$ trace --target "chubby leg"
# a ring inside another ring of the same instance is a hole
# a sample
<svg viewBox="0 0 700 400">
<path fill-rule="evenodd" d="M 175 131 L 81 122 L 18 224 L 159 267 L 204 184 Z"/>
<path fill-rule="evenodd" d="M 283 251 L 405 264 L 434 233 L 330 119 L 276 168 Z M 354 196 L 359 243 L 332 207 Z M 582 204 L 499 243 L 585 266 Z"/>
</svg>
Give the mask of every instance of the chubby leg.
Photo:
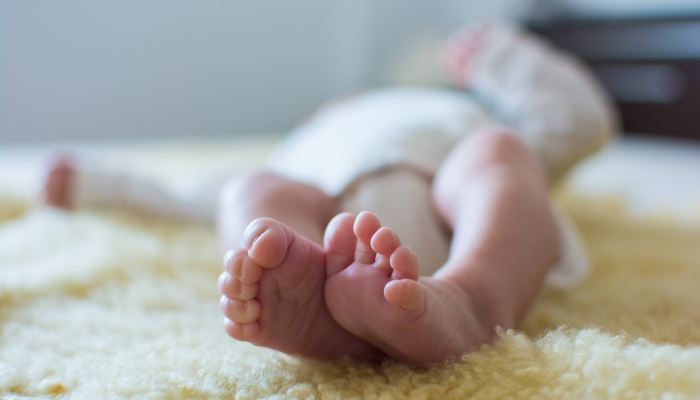
<svg viewBox="0 0 700 400">
<path fill-rule="evenodd" d="M 419 277 L 417 258 L 389 228 L 382 227 L 376 215 L 362 212 L 356 219 L 343 213 L 330 224 L 335 228 L 326 233 L 326 250 L 329 255 L 326 300 L 331 313 L 344 328 L 371 343 L 393 358 L 419 364 L 428 364 L 461 354 L 491 340 L 496 325 L 508 330 L 515 326 L 532 302 L 550 265 L 556 260 L 559 246 L 558 232 L 549 208 L 545 174 L 535 156 L 512 134 L 505 130 L 493 129 L 471 134 L 455 147 L 438 172 L 434 182 L 434 200 L 439 213 L 454 232 L 448 262 L 431 277 Z"/>
<path fill-rule="evenodd" d="M 337 206 L 335 200 L 316 187 L 292 181 L 264 171 L 255 171 L 237 176 L 224 185 L 220 193 L 217 216 L 217 225 L 221 247 L 225 252 L 234 247 L 243 247 L 245 229 L 256 218 L 272 218 L 285 224 L 298 233 L 317 244 L 322 245 L 324 231 L 328 223 L 337 212 Z"/>
<path fill-rule="evenodd" d="M 374 347 L 343 329 L 330 315 L 324 299 L 324 286 L 326 278 L 326 255 L 320 244 L 324 229 L 335 210 L 334 200 L 315 187 L 294 182 L 266 173 L 255 173 L 240 177 L 225 187 L 222 193 L 219 209 L 218 226 L 222 247 L 229 250 L 224 259 L 225 272 L 220 276 L 219 286 L 222 293 L 221 308 L 226 317 L 224 324 L 226 332 L 236 339 L 294 354 L 318 358 L 338 358 L 344 356 L 362 359 L 370 358 L 379 354 Z"/>
<path fill-rule="evenodd" d="M 440 214 L 453 231 L 449 261 L 432 277 L 437 280 L 455 282 L 467 292 L 480 313 L 482 322 L 489 330 L 497 325 L 505 329 L 513 328 L 527 311 L 539 290 L 549 268 L 557 259 L 560 247 L 559 231 L 549 205 L 546 174 L 538 158 L 520 140 L 516 135 L 506 129 L 493 128 L 471 134 L 463 140 L 445 160 L 434 181 L 434 200 Z"/>
</svg>

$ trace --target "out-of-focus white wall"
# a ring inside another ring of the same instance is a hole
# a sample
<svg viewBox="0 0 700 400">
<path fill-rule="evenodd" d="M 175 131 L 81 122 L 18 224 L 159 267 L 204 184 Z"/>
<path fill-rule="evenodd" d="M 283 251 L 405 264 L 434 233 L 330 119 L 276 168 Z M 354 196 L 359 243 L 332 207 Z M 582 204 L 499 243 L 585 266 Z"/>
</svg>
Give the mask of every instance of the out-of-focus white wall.
<svg viewBox="0 0 700 400">
<path fill-rule="evenodd" d="M 514 0 L 439 0 L 432 2 L 413 0 L 338 0 L 248 1 L 124 0 L 109 2 L 86 0 L 7 0 L 0 2 L 0 140 L 17 140 L 184 135 L 213 135 L 286 130 L 327 97 L 393 80 L 386 78 L 401 65 L 401 50 L 422 37 L 438 38 L 465 21 L 483 18 L 495 19 L 509 14 Z"/>
</svg>

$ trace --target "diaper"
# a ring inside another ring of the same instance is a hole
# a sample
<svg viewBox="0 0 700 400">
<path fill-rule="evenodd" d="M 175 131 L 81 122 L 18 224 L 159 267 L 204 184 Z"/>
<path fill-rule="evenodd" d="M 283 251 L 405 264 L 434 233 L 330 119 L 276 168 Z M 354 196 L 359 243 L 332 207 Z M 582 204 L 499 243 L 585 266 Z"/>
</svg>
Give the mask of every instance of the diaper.
<svg viewBox="0 0 700 400">
<path fill-rule="evenodd" d="M 451 234 L 433 209 L 430 190 L 432 178 L 452 147 L 461 139 L 473 131 L 496 123 L 483 108 L 466 93 L 432 88 L 407 87 L 378 90 L 360 95 L 318 112 L 308 123 L 295 129 L 270 157 L 268 167 L 274 172 L 290 179 L 314 185 L 337 198 L 341 210 L 356 214 L 365 210 L 375 212 L 384 225 L 391 227 L 417 255 L 423 276 L 430 276 L 448 259 Z M 546 283 L 560 287 L 570 286 L 580 281 L 588 271 L 588 260 L 574 228 L 563 213 L 555 210 L 554 214 L 560 230 L 563 245 L 558 262 L 549 270 Z"/>
</svg>

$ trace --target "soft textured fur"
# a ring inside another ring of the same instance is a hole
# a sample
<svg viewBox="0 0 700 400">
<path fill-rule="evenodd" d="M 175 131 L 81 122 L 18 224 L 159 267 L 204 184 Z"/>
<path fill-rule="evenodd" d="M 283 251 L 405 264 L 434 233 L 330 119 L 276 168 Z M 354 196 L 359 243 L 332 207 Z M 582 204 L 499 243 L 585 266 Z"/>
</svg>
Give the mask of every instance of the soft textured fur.
<svg viewBox="0 0 700 400">
<path fill-rule="evenodd" d="M 60 395 L 70 398 L 148 397 L 153 398 L 255 398 L 279 395 L 286 398 L 476 398 L 700 398 L 700 225 L 654 217 L 626 217 L 623 206 L 614 200 L 584 198 L 563 190 L 555 196 L 578 224 L 594 261 L 593 271 L 582 285 L 569 290 L 544 289 L 518 330 L 501 333 L 497 341 L 454 361 L 428 368 L 416 368 L 388 361 L 378 365 L 346 361 L 320 362 L 294 357 L 233 340 L 223 333 L 216 281 L 222 267 L 211 226 L 144 219 L 124 213 L 84 210 L 68 212 L 40 208 L 6 194 L 0 194 L 0 393 L 5 397 Z"/>
</svg>

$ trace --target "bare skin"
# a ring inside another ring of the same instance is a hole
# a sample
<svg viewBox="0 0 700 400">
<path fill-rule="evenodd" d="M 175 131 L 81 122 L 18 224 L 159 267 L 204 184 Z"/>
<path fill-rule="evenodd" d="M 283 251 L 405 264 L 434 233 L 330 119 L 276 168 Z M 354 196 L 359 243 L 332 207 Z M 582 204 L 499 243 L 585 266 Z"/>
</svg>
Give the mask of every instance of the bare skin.
<svg viewBox="0 0 700 400">
<path fill-rule="evenodd" d="M 220 226 L 223 247 L 235 243 L 241 223 L 253 219 L 245 234 L 244 245 L 227 255 L 226 270 L 220 280 L 226 331 L 235 338 L 291 353 L 320 358 L 352 357 L 358 359 L 369 359 L 383 353 L 394 359 L 416 364 L 429 364 L 457 356 L 491 340 L 496 326 L 506 329 L 514 327 L 532 302 L 549 267 L 556 259 L 559 246 L 557 229 L 549 209 L 545 176 L 535 156 L 513 135 L 500 128 L 471 134 L 457 145 L 434 179 L 434 203 L 447 225 L 454 231 L 450 260 L 432 277 L 418 277 L 418 263 L 414 255 L 389 228 L 384 227 L 373 213 L 362 213 L 356 218 L 350 214 L 338 214 L 327 226 L 323 247 L 319 246 L 322 225 L 334 211 L 332 200 L 315 188 L 266 174 L 246 178 L 246 184 L 235 183 L 222 202 Z M 232 202 L 244 192 L 256 200 L 249 203 Z M 287 207 L 279 208 L 278 199 L 285 199 Z M 238 271 L 243 268 L 252 271 L 246 275 Z M 297 232 L 306 231 L 307 239 Z M 275 219 L 256 219 L 264 216 Z"/>
<path fill-rule="evenodd" d="M 222 293 L 221 308 L 225 316 L 224 326 L 227 333 L 234 338 L 293 354 L 324 359 L 347 356 L 357 359 L 369 359 L 382 355 L 375 347 L 342 328 L 329 313 L 324 296 L 324 287 L 327 275 L 326 253 L 321 246 L 325 227 L 336 212 L 335 201 L 318 189 L 265 173 L 258 173 L 238 178 L 223 190 L 218 224 L 222 248 L 236 247 L 227 253 L 224 262 L 225 272 L 219 277 L 219 286 Z"/>
<path fill-rule="evenodd" d="M 350 214 L 340 214 L 334 221 L 339 228 L 328 240 L 328 253 L 338 260 L 343 259 L 335 268 L 336 272 L 328 277 L 325 288 L 327 303 L 332 315 L 346 329 L 373 344 L 393 359 L 412 363 L 425 364 L 442 361 L 448 357 L 460 355 L 474 345 L 487 342 L 490 337 L 489 329 L 479 322 L 468 294 L 457 285 L 429 277 L 418 277 L 419 265 L 414 253 L 407 247 L 401 245 L 400 240 L 392 230 L 382 226 L 374 213 L 363 212 L 356 218 Z"/>
<path fill-rule="evenodd" d="M 557 229 L 548 205 L 545 177 L 537 160 L 517 138 L 502 130 L 496 129 L 474 133 L 457 146 L 438 172 L 433 186 L 435 205 L 453 232 L 450 257 L 446 264 L 431 277 L 418 277 L 418 263 L 411 251 L 400 244 L 400 239 L 371 213 L 361 213 L 356 220 L 350 215 L 337 216 L 346 226 L 343 232 L 335 232 L 335 240 L 326 238 L 328 254 L 344 254 L 348 267 L 329 276 L 326 285 L 326 301 L 333 317 L 346 329 L 373 344 L 393 359 L 418 364 L 428 364 L 455 357 L 491 340 L 497 326 L 508 330 L 518 323 L 536 296 L 548 268 L 556 259 L 559 246 Z"/>
<path fill-rule="evenodd" d="M 277 221 L 265 218 L 258 218 L 247 229 L 245 246 L 228 253 L 225 260 L 225 271 L 218 280 L 222 293 L 221 308 L 226 318 L 224 324 L 226 332 L 234 338 L 289 353 L 318 358 L 338 358 L 344 356 L 362 359 L 378 356 L 379 352 L 372 346 L 344 330 L 332 317 L 326 305 L 323 290 L 326 278 L 326 255 L 321 247 Z"/>
</svg>

